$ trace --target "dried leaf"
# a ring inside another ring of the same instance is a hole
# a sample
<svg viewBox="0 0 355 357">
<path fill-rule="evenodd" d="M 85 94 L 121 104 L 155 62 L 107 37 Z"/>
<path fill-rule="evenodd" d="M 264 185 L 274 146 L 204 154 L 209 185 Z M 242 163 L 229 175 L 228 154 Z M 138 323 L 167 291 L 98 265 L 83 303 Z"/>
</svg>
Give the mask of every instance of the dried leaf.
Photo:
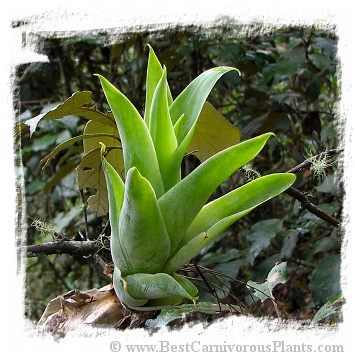
<svg viewBox="0 0 355 357">
<path fill-rule="evenodd" d="M 111 113 L 105 114 L 97 110 L 93 104 L 91 98 L 91 92 L 89 91 L 78 92 L 76 92 L 64 102 L 58 105 L 52 109 L 45 113 L 40 114 L 37 116 L 26 121 L 25 120 L 25 124 L 29 126 L 30 130 L 30 135 L 32 135 L 36 128 L 40 120 L 49 120 L 58 119 L 62 118 L 66 116 L 73 115 L 81 117 L 86 119 L 100 122 L 106 125 L 115 127 L 115 122 L 113 117 Z"/>
<path fill-rule="evenodd" d="M 190 152 L 198 158 L 202 162 L 206 160 L 218 152 L 223 150 L 240 142 L 240 130 L 234 126 L 221 114 L 208 102 L 205 102 L 196 125 L 194 135 L 187 151 Z"/>
<path fill-rule="evenodd" d="M 96 193 L 88 198 L 88 205 L 90 210 L 99 216 L 104 215 L 108 213 L 108 196 L 105 178 L 102 169 L 100 154 L 101 142 L 106 146 L 108 152 L 106 158 L 109 162 L 123 178 L 124 170 L 123 154 L 120 148 L 120 143 L 117 128 L 108 126 L 104 124 L 92 121 L 88 121 L 83 134 L 88 136 L 83 140 L 84 150 L 84 154 L 77 168 L 78 182 L 79 189 L 95 189 Z"/>
<path fill-rule="evenodd" d="M 110 325 L 114 326 L 119 320 L 123 318 L 123 309 L 111 285 L 108 285 L 99 289 L 93 289 L 86 291 L 73 290 L 65 294 L 52 299 L 48 304 L 38 324 L 43 331 L 51 332 L 58 337 L 64 337 L 70 331 L 77 331 L 79 326 L 105 326 Z"/>
<path fill-rule="evenodd" d="M 100 149 L 98 148 L 90 151 L 83 156 L 80 163 L 77 168 L 78 182 L 79 190 L 87 188 L 96 190 L 96 193 L 88 198 L 88 203 L 90 210 L 99 216 L 104 215 L 108 213 L 108 196 L 105 178 L 103 173 L 101 161 L 100 156 Z M 112 161 L 112 156 L 114 156 L 116 151 L 122 151 L 120 150 L 111 150 L 107 155 L 107 160 Z"/>
</svg>

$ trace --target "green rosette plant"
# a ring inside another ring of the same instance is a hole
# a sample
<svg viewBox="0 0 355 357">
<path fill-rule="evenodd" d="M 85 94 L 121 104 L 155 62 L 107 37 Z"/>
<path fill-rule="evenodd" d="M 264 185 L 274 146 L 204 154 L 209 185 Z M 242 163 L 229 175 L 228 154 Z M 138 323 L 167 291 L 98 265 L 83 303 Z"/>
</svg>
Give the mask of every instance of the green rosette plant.
<svg viewBox="0 0 355 357">
<path fill-rule="evenodd" d="M 101 144 L 101 157 L 108 193 L 111 231 L 110 242 L 114 266 L 113 283 L 115 291 L 121 302 L 128 307 L 137 310 L 153 309 L 180 303 L 186 298 L 196 303 L 199 289 L 191 282 L 176 272 L 193 258 L 208 244 L 232 224 L 256 207 L 291 186 L 295 178 L 294 174 L 282 173 L 271 174 L 254 180 L 207 204 L 211 195 L 219 185 L 237 170 L 253 159 L 262 149 L 272 133 L 267 133 L 226 148 L 204 161 L 186 177 L 181 178 L 181 164 L 193 136 L 196 123 L 207 97 L 220 77 L 231 71 L 239 72 L 236 68 L 222 66 L 207 70 L 195 79 L 173 101 L 167 81 L 166 68 L 161 65 L 153 50 L 150 46 L 147 71 L 145 112 L 143 118 L 130 100 L 102 76 L 98 75 L 107 100 L 114 116 L 122 145 L 125 171 L 124 180 L 106 159 L 106 146 Z"/>
</svg>

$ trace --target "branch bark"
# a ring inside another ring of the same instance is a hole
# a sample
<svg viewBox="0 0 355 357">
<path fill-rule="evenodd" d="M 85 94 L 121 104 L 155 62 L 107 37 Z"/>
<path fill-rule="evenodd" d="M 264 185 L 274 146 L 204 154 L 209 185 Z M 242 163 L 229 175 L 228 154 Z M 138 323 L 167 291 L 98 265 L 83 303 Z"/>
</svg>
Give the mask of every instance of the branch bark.
<svg viewBox="0 0 355 357">
<path fill-rule="evenodd" d="M 34 257 L 40 255 L 63 254 L 68 254 L 76 256 L 83 256 L 95 254 L 99 250 L 101 246 L 100 242 L 96 240 L 90 241 L 73 241 L 61 240 L 57 241 L 28 246 L 25 248 L 26 250 L 27 257 Z"/>
<path fill-rule="evenodd" d="M 339 227 L 340 223 L 340 221 L 320 209 L 312 203 L 309 200 L 306 195 L 305 195 L 300 191 L 292 187 L 291 187 L 284 192 L 295 198 L 302 204 L 302 206 L 310 212 L 314 214 L 326 222 L 334 226 L 335 227 Z"/>
</svg>

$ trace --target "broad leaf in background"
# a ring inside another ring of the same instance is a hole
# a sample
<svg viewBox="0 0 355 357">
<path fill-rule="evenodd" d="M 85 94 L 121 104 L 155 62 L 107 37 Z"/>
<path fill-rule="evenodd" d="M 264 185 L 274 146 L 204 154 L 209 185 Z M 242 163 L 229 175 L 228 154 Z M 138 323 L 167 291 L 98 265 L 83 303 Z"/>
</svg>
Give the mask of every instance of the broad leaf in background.
<svg viewBox="0 0 355 357">
<path fill-rule="evenodd" d="M 223 150 L 240 142 L 240 132 L 238 128 L 234 126 L 207 101 L 206 101 L 199 116 L 195 129 L 194 135 L 188 148 L 188 152 L 194 155 L 202 162 L 206 160 L 218 152 Z"/>
<path fill-rule="evenodd" d="M 311 278 L 310 285 L 311 290 L 313 299 L 316 304 L 323 304 L 332 298 L 341 291 L 340 286 L 340 268 L 341 262 L 340 255 L 334 255 L 330 256 L 327 256 L 321 260 L 313 271 Z"/>
<path fill-rule="evenodd" d="M 285 283 L 287 278 L 287 270 L 286 272 L 287 265 L 286 261 L 278 264 L 273 267 L 269 273 L 265 282 L 263 283 L 258 283 L 251 280 L 248 281 L 247 284 L 249 287 L 254 288 L 253 294 L 259 298 L 262 302 L 266 299 L 269 298 L 273 299 L 273 295 L 272 292 L 275 286 L 281 283 Z"/>
<path fill-rule="evenodd" d="M 252 243 L 250 251 L 254 257 L 257 257 L 262 250 L 266 248 L 270 245 L 270 241 L 274 238 L 276 234 L 282 230 L 282 225 L 283 221 L 280 219 L 272 219 L 260 221 L 254 224 L 251 228 L 247 237 L 248 241 Z"/>
</svg>

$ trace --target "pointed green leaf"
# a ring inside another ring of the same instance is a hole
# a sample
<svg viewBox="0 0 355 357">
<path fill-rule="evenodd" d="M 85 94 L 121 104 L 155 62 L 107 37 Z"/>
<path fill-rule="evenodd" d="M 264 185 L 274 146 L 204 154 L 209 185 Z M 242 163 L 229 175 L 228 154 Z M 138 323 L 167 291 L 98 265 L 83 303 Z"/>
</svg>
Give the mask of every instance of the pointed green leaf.
<svg viewBox="0 0 355 357">
<path fill-rule="evenodd" d="M 188 148 L 188 152 L 193 154 L 202 162 L 206 160 L 218 152 L 223 150 L 240 142 L 240 132 L 238 128 L 233 125 L 208 102 L 205 102 L 198 118 L 193 137 Z"/>
<path fill-rule="evenodd" d="M 170 274 L 177 271 L 180 268 L 187 263 L 200 252 L 202 248 L 207 244 L 203 243 L 208 240 L 207 232 L 201 232 L 201 233 L 179 248 L 176 254 L 173 255 L 167 262 L 163 269 L 163 272 Z"/>
<path fill-rule="evenodd" d="M 171 164 L 170 170 L 172 178 L 176 178 L 179 177 L 181 163 L 183 158 L 187 151 L 193 136 L 197 120 L 200 114 L 204 104 L 214 85 L 223 74 L 233 70 L 239 72 L 236 68 L 221 66 L 205 71 L 192 81 L 180 94 L 174 101 L 170 107 L 170 114 L 178 144 L 178 147 L 173 157 Z"/>
<path fill-rule="evenodd" d="M 259 205 L 276 196 L 291 186 L 295 180 L 295 175 L 288 173 L 277 173 L 258 178 L 240 187 L 217 199 L 205 205 L 198 214 L 188 229 L 182 242 L 184 244 L 197 235 L 202 232 L 206 232 L 213 226 L 226 217 L 233 216 L 239 212 L 253 209 Z"/>
<path fill-rule="evenodd" d="M 219 66 L 208 70 L 202 73 L 187 86 L 173 102 L 170 108 L 170 112 L 173 124 L 175 124 L 182 114 L 185 114 L 184 125 L 179 125 L 178 129 L 176 133 L 179 145 L 187 135 L 196 121 L 207 98 L 215 84 L 221 76 L 233 70 L 239 72 L 236 68 Z"/>
<path fill-rule="evenodd" d="M 97 75 L 100 79 L 106 97 L 116 121 L 122 144 L 125 169 L 127 171 L 132 167 L 137 167 L 138 171 L 152 184 L 158 198 L 163 194 L 164 190 L 154 146 L 147 127 L 144 121 L 132 103 L 116 88 L 101 75 Z"/>
<path fill-rule="evenodd" d="M 286 189 L 291 186 L 295 179 L 295 175 L 286 173 L 273 174 L 259 178 L 209 203 L 203 207 L 190 226 L 180 244 L 176 254 L 171 257 L 164 268 L 165 272 L 170 273 L 175 271 L 195 257 L 202 249 L 232 224 L 247 214 L 259 205 L 284 191 Z"/>
<path fill-rule="evenodd" d="M 124 198 L 119 223 L 119 239 L 125 256 L 130 258 L 127 262 L 128 270 L 123 269 L 120 264 L 116 264 L 121 270 L 123 275 L 131 274 L 140 272 L 153 273 L 159 272 L 164 265 L 169 255 L 170 249 L 170 242 L 153 188 L 150 184 L 139 172 L 137 168 L 133 167 L 128 171 L 125 186 Z"/>
<path fill-rule="evenodd" d="M 130 257 L 125 250 L 125 248 L 120 239 L 119 230 L 119 219 L 123 201 L 125 187 L 121 178 L 115 169 L 108 162 L 105 157 L 105 147 L 102 143 L 100 153 L 102 165 L 102 169 L 104 173 L 106 182 L 109 205 L 109 216 L 111 229 L 110 242 L 111 255 L 115 266 L 126 271 L 128 270 L 128 262 Z"/>
<path fill-rule="evenodd" d="M 170 179 L 171 175 L 170 168 L 170 164 L 173 155 L 177 147 L 177 143 L 173 127 L 170 116 L 167 98 L 167 93 L 166 70 L 164 66 L 163 74 L 156 87 L 152 100 L 150 123 L 150 127 L 149 127 L 152 139 L 153 140 L 164 185 L 166 191 L 170 188 L 172 184 Z"/>
<path fill-rule="evenodd" d="M 222 151 L 210 158 L 199 166 L 190 174 L 163 195 L 158 202 L 172 243 L 171 252 L 172 254 L 178 246 L 185 232 L 203 206 L 214 191 L 221 183 L 238 169 L 254 158 L 258 154 L 272 134 L 267 133 L 233 146 Z"/>
<path fill-rule="evenodd" d="M 146 91 L 145 114 L 144 119 L 149 129 L 150 126 L 151 106 L 153 96 L 157 85 L 163 74 L 163 70 L 162 66 L 159 61 L 151 46 L 148 45 L 149 49 L 149 53 L 147 70 L 146 87 Z M 170 92 L 169 87 L 167 87 L 167 97 L 169 105 L 172 103 L 171 93 Z"/>
</svg>

